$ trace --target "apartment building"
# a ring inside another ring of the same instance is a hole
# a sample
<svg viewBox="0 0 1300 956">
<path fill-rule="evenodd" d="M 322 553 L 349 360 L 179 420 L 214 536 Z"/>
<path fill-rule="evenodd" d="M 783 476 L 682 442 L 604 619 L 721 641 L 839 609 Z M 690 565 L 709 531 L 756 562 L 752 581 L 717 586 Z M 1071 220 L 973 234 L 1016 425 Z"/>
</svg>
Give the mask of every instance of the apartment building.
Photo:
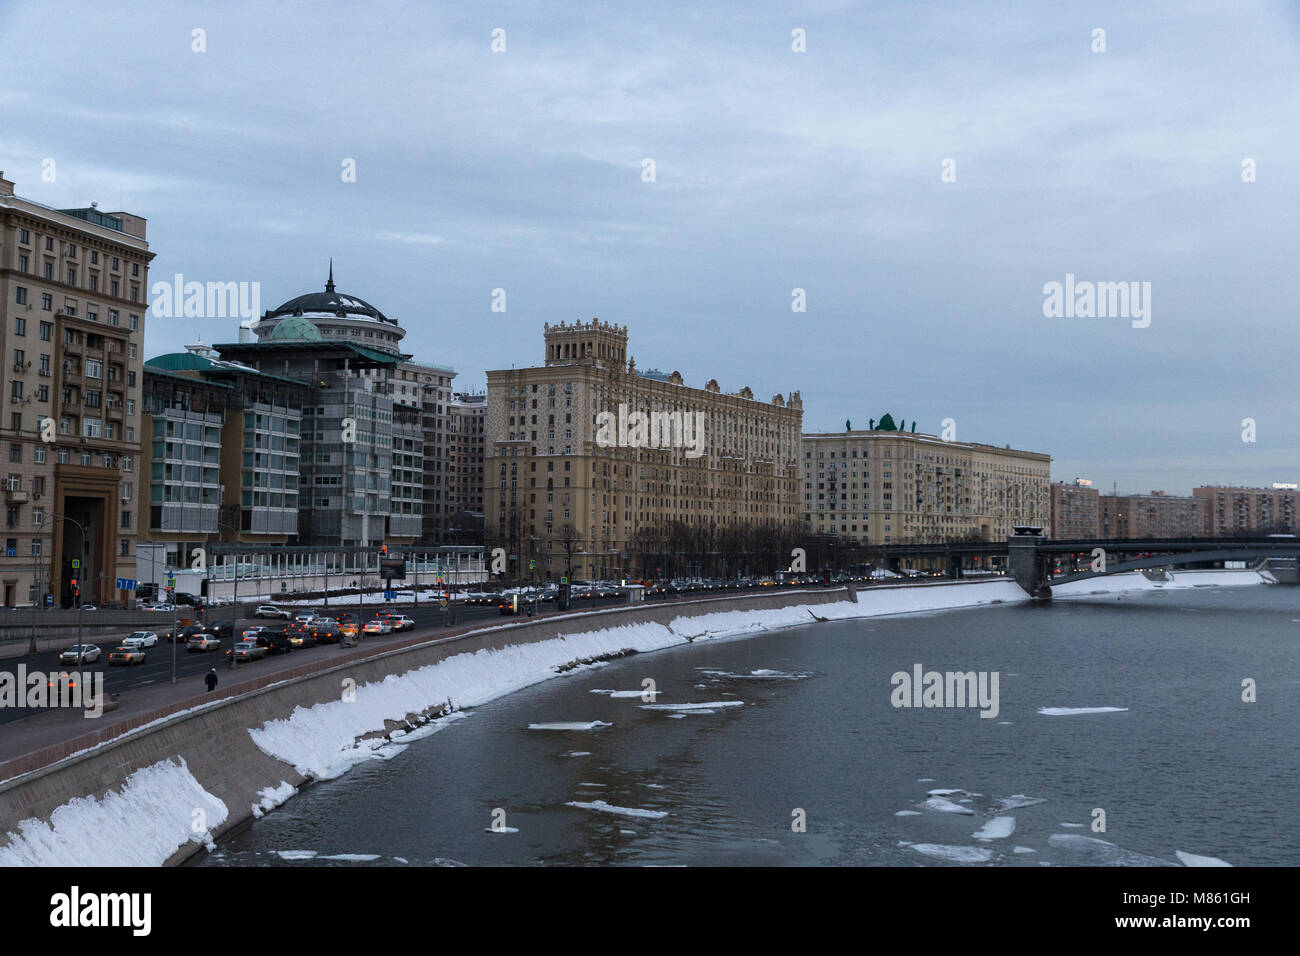
<svg viewBox="0 0 1300 956">
<path fill-rule="evenodd" d="M 117 588 L 118 579 L 136 580 L 137 481 L 141 442 L 140 423 L 141 355 L 152 254 L 146 240 L 146 220 L 129 212 L 100 212 L 96 203 L 86 208 L 58 210 L 15 195 L 15 184 L 0 175 L 0 340 L 9 381 L 0 394 L 0 426 L 7 449 L 5 542 L 0 557 L 0 586 L 5 607 L 38 603 L 68 606 L 75 598 L 97 604 L 126 600 L 131 593 Z"/>
<path fill-rule="evenodd" d="M 1200 537 L 1206 534 L 1207 504 L 1199 498 L 1172 496 L 1162 491 L 1153 491 L 1147 495 L 1104 495 L 1099 498 L 1097 535 L 1104 538 L 1179 538 Z"/>
<path fill-rule="evenodd" d="M 799 392 L 761 402 L 748 387 L 725 393 L 714 379 L 701 388 L 688 387 L 679 372 L 653 377 L 640 374 L 627 351 L 628 329 L 594 319 L 589 323 L 544 325 L 544 364 L 535 367 L 489 371 L 485 417 L 484 500 L 486 544 L 506 547 L 520 568 L 543 577 L 563 573 L 571 550 L 575 575 L 595 577 L 643 572 L 652 549 L 668 549 L 681 528 L 706 538 L 763 528 L 793 531 L 800 523 L 798 461 L 802 408 Z"/>
<path fill-rule="evenodd" d="M 1218 537 L 1257 533 L 1263 534 L 1276 533 L 1293 534 L 1300 533 L 1300 491 L 1289 483 L 1277 483 L 1271 488 L 1257 488 L 1222 486 L 1203 486 L 1192 489 L 1192 495 L 1205 503 L 1205 526 L 1207 534 Z"/>
<path fill-rule="evenodd" d="M 487 397 L 485 393 L 455 393 L 449 405 L 447 475 L 449 492 L 448 509 L 453 518 L 463 513 L 482 516 L 484 508 L 484 444 Z"/>
<path fill-rule="evenodd" d="M 1051 485 L 1051 537 L 1060 540 L 1089 539 L 1096 537 L 1099 530 L 1099 492 L 1089 480 L 1077 478 L 1072 482 L 1056 482 Z"/>
<path fill-rule="evenodd" d="M 1048 525 L 1050 518 L 1050 455 L 976 443 L 961 443 L 903 430 L 888 413 L 870 429 L 802 435 L 803 472 L 802 516 L 812 533 L 838 536 L 849 544 L 930 543 L 963 540 L 998 540 L 1011 535 L 1013 524 Z"/>
</svg>

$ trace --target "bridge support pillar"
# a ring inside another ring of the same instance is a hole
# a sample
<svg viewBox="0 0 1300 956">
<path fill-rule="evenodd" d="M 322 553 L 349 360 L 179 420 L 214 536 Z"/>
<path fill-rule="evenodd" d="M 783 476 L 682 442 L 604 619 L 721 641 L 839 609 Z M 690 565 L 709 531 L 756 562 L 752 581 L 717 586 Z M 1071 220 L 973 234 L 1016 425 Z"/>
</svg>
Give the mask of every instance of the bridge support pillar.
<svg viewBox="0 0 1300 956">
<path fill-rule="evenodd" d="M 1008 538 L 1010 570 L 1017 583 L 1033 598 L 1051 598 L 1051 590 L 1046 584 L 1045 562 L 1038 552 L 1038 546 L 1044 540 L 1041 534 L 1018 533 Z"/>
</svg>

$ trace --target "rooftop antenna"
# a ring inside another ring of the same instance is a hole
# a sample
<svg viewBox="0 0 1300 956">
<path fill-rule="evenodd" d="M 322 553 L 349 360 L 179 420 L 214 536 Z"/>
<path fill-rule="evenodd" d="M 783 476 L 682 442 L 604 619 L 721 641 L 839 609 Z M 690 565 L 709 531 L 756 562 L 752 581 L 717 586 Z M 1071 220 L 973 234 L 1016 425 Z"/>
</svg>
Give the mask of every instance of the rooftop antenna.
<svg viewBox="0 0 1300 956">
<path fill-rule="evenodd" d="M 332 265 L 332 256 L 329 261 L 329 276 L 325 288 L 325 292 L 335 292 L 335 286 L 333 278 Z"/>
</svg>

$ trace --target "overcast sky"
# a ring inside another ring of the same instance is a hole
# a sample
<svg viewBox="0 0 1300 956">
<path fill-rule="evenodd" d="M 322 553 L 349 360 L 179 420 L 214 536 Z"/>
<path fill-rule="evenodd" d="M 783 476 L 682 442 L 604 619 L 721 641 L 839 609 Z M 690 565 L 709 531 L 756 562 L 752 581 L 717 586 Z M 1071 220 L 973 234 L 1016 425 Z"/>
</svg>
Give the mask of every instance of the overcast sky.
<svg viewBox="0 0 1300 956">
<path fill-rule="evenodd" d="M 1107 490 L 1188 492 L 1197 483 L 1264 484 L 1300 480 L 1296 308 L 1300 151 L 1300 12 L 1289 2 L 952 3 L 508 4 L 265 3 L 88 5 L 0 1 L 0 166 L 21 195 L 57 207 L 121 208 L 148 218 L 154 281 L 182 272 L 187 280 L 260 282 L 263 310 L 323 285 L 332 255 L 337 285 L 400 320 L 416 358 L 458 368 L 457 386 L 482 388 L 485 369 L 541 364 L 543 322 L 599 318 L 628 326 L 638 367 L 681 371 L 689 385 L 803 394 L 805 431 L 864 427 L 887 410 L 933 434 L 952 417 L 958 438 L 1050 453 L 1054 480 L 1088 477 Z M 1128 318 L 1046 318 L 1043 286 L 1070 273 L 1082 280 L 1151 282 L 1150 326 L 1136 329 Z M 150 319 L 145 355 L 237 338 L 236 320 Z M 490 311 L 495 288 L 506 290 L 506 313 Z M 793 289 L 805 289 L 807 312 L 791 311 Z M 1256 420 L 1256 442 L 1242 442 L 1244 418 Z M 54 159 L 55 182 L 42 182 L 42 161 Z M 793 51 L 793 30 L 805 30 L 806 52 Z M 495 28 L 505 30 L 505 52 L 492 52 Z M 1253 160 L 1256 182 L 1242 182 L 1245 159 Z"/>
</svg>

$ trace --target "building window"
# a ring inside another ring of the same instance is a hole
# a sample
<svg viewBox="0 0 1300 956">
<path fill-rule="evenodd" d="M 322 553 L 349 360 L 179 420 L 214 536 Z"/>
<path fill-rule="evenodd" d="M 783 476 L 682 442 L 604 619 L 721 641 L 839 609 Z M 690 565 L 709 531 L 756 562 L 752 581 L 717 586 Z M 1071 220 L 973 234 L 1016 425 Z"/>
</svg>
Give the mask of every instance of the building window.
<svg viewBox="0 0 1300 956">
<path fill-rule="evenodd" d="M 40 445 L 37 445 L 34 449 L 34 461 L 39 464 L 45 463 L 46 459 L 46 449 Z"/>
<path fill-rule="evenodd" d="M 39 329 L 40 339 L 44 341 L 51 341 L 53 325 L 51 322 L 41 321 Z"/>
</svg>

